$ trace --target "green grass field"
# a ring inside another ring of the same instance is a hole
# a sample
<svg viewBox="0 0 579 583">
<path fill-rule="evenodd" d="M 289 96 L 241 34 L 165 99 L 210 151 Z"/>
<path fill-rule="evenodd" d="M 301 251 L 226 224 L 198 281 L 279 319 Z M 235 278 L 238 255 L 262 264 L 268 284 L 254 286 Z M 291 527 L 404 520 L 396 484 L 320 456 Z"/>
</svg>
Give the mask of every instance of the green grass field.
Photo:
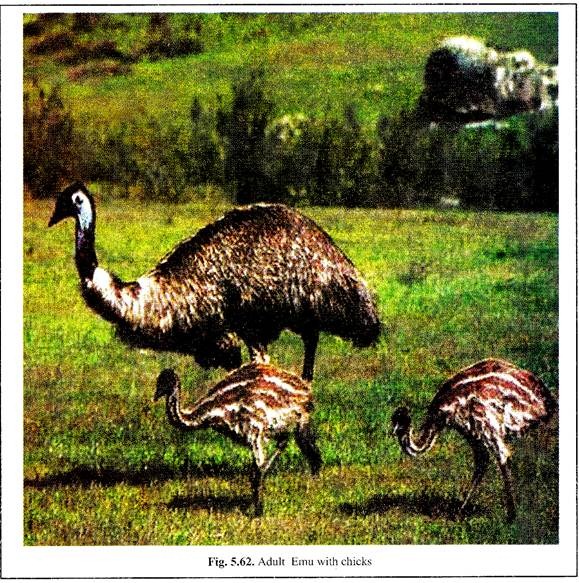
<svg viewBox="0 0 579 583">
<path fill-rule="evenodd" d="M 203 371 L 186 357 L 133 350 L 116 340 L 111 326 L 87 310 L 80 296 L 73 259 L 73 226 L 71 222 L 48 229 L 50 202 L 24 202 L 24 541 L 26 545 L 337 544 L 474 543 L 556 543 L 558 539 L 558 420 L 518 442 L 512 462 L 520 511 L 514 525 L 505 523 L 500 476 L 492 466 L 463 522 L 451 518 L 472 470 L 470 449 L 459 436 L 448 431 L 429 454 L 416 460 L 404 457 L 389 432 L 389 418 L 396 405 L 406 402 L 419 421 L 439 383 L 457 369 L 486 356 L 502 357 L 534 371 L 558 394 L 557 221 L 556 215 L 387 210 L 302 209 L 331 234 L 340 247 L 352 258 L 376 294 L 385 330 L 376 348 L 359 350 L 334 337 L 322 336 L 313 388 L 317 406 L 314 414 L 324 466 L 319 477 L 313 480 L 293 443 L 283 455 L 266 481 L 264 518 L 252 519 L 249 513 L 248 453 L 211 431 L 183 434 L 171 428 L 164 417 L 164 406 L 150 403 L 157 374 L 166 366 L 174 367 L 183 378 L 186 398 L 193 400 L 224 374 L 222 370 Z M 196 204 L 173 206 L 103 201 L 98 208 L 97 250 L 101 264 L 126 279 L 136 277 L 155 263 L 173 245 L 222 213 L 225 207 Z M 273 363 L 299 372 L 303 353 L 300 340 L 288 332 L 269 350 Z"/>
</svg>

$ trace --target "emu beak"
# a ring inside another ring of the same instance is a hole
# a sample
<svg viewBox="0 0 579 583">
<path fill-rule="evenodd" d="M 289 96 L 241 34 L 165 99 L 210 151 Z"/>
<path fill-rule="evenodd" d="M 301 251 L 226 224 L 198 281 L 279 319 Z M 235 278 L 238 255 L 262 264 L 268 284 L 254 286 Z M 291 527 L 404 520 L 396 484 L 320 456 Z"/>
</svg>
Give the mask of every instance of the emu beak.
<svg viewBox="0 0 579 583">
<path fill-rule="evenodd" d="M 62 205 L 57 202 L 52 215 L 48 223 L 48 228 L 56 224 L 68 216 L 70 216 L 62 207 Z"/>
<path fill-rule="evenodd" d="M 76 210 L 73 206 L 69 196 L 63 196 L 63 193 L 61 193 L 56 200 L 54 208 L 53 213 L 49 221 L 48 226 L 50 227 L 58 223 L 64 219 L 70 217 L 74 217 L 76 214 Z"/>
</svg>

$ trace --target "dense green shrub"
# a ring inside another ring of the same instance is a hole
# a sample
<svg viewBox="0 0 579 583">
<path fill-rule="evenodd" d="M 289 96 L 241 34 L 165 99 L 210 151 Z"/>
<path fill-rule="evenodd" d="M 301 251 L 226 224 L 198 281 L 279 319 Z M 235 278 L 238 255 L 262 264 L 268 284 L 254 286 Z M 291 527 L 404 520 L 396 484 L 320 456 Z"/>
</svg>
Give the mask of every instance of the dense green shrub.
<svg viewBox="0 0 579 583">
<path fill-rule="evenodd" d="M 529 203 L 529 210 L 546 211 L 558 211 L 559 179 L 559 154 L 558 109 L 554 108 L 539 115 L 530 116 L 528 128 L 529 140 L 528 163 L 532 170 L 532 188 L 533 196 Z"/>
<path fill-rule="evenodd" d="M 76 172 L 77 160 L 74 145 L 73 120 L 70 113 L 63 104 L 58 88 L 53 89 L 47 94 L 41 89 L 35 88 L 24 95 L 23 122 L 24 170 L 24 180 L 33 197 L 45 197 L 52 196 L 59 185 Z"/>
<path fill-rule="evenodd" d="M 318 126 L 318 137 L 316 145 L 315 160 L 311 179 L 310 196 L 310 203 L 321 205 L 367 206 L 373 198 L 373 194 L 376 185 L 375 148 L 364 134 L 355 114 L 354 107 L 348 106 L 342 119 L 325 119 Z"/>
<path fill-rule="evenodd" d="M 130 187 L 136 183 L 139 178 L 138 155 L 136 145 L 132 138 L 135 134 L 136 129 L 132 124 L 123 123 L 119 126 L 111 128 L 105 133 L 100 142 L 99 154 L 96 160 L 97 164 L 95 170 L 101 180 L 122 186 L 124 196 L 128 196 Z"/>
<path fill-rule="evenodd" d="M 450 179 L 461 200 L 467 207 L 503 210 L 557 210 L 558 192 L 558 148 L 557 109 L 527 114 L 510 118 L 507 123 L 498 125 L 492 124 L 472 128 L 466 127 L 457 132 L 451 144 L 452 172 Z"/>
<path fill-rule="evenodd" d="M 292 203 L 301 202 L 317 205 L 367 206 L 373 198 L 373 193 L 376 187 L 376 149 L 369 138 L 365 135 L 356 117 L 354 109 L 351 105 L 346 110 L 342 119 L 335 118 L 311 119 L 302 114 L 284 116 L 276 120 L 268 127 L 266 145 L 266 172 L 270 186 L 269 199 Z"/>
<path fill-rule="evenodd" d="M 288 115 L 272 120 L 273 103 L 269 100 L 263 70 L 253 70 L 233 86 L 231 103 L 221 99 L 216 113 L 205 111 L 197 97 L 191 103 L 189 125 L 163 124 L 152 118 L 84 132 L 82 136 L 74 134 L 71 115 L 64 108 L 57 89 L 46 95 L 40 90 L 26 95 L 24 107 L 25 145 L 25 180 L 34 196 L 50 196 L 59 184 L 76 176 L 109 185 L 109 192 L 136 193 L 145 198 L 179 203 L 201 186 L 216 185 L 228 191 L 234 201 L 241 204 L 264 201 L 327 206 L 364 207 L 414 207 L 448 202 L 472 209 L 556 211 L 558 207 L 558 117 L 556 109 L 514 116 L 504 121 L 466 126 L 454 125 L 424 126 L 411 111 L 392 118 L 382 117 L 373 136 L 359 124 L 353 105 L 346 108 L 342 116 L 309 117 L 305 114 Z"/>
<path fill-rule="evenodd" d="M 198 98 L 194 98 L 191 105 L 190 111 L 191 133 L 189 139 L 187 157 L 187 174 L 189 182 L 193 185 L 197 185 L 211 183 L 224 184 L 222 157 L 219 146 L 219 141 L 216 131 L 214 117 L 204 110 Z"/>
<path fill-rule="evenodd" d="M 147 118 L 141 123 L 124 123 L 87 136 L 86 146 L 83 152 L 88 158 L 81 163 L 84 179 L 107 184 L 106 190 L 111 194 L 120 193 L 127 197 L 132 190 L 144 199 L 177 202 L 184 200 L 189 182 L 188 169 L 188 135 L 184 128 L 177 126 L 163 126 L 156 120 Z"/>
<path fill-rule="evenodd" d="M 271 184 L 270 195 L 270 201 L 284 201 L 291 204 L 307 201 L 311 186 L 310 182 L 315 156 L 316 145 L 315 134 L 315 121 L 301 114 L 286 115 L 272 121 L 266 129 L 265 163 L 267 175 Z"/>
<path fill-rule="evenodd" d="M 381 186 L 377 202 L 379 206 L 394 207 L 408 207 L 431 202 L 441 187 L 436 178 L 443 183 L 446 164 L 445 151 L 440 132 L 430 130 L 421 123 L 413 113 L 403 112 L 398 117 L 391 119 L 383 117 L 379 121 L 377 130 L 380 144 L 380 155 L 379 178 Z M 436 168 L 435 176 L 430 175 L 432 168 Z"/>
<path fill-rule="evenodd" d="M 516 199 L 526 198 L 527 169 L 524 164 L 523 154 L 525 149 L 524 132 L 520 126 L 505 128 L 499 131 L 493 127 L 486 127 L 463 130 L 456 137 L 454 154 L 455 158 L 454 172 L 452 178 L 461 199 L 466 206 L 493 209 L 509 209 L 516 205 Z"/>
<path fill-rule="evenodd" d="M 503 122 L 468 125 L 449 124 L 429 127 L 423 125 L 410 113 L 403 113 L 397 118 L 380 120 L 378 127 L 380 143 L 380 170 L 381 190 L 377 202 L 378 206 L 416 206 L 437 203 L 443 199 L 456 201 L 463 207 L 499 210 L 557 210 L 558 190 L 558 149 L 557 110 L 543 111 L 514 116 Z"/>
<path fill-rule="evenodd" d="M 342 130 L 343 162 L 341 169 L 341 188 L 340 199 L 342 204 L 347 207 L 367 206 L 373 200 L 376 189 L 377 159 L 377 149 L 364 134 L 362 127 L 357 118 L 353 105 L 346 108 Z"/>
<path fill-rule="evenodd" d="M 273 111 L 273 104 L 266 94 L 265 83 L 265 72 L 261 69 L 256 69 L 233 85 L 233 96 L 231 106 L 226 106 L 223 102 L 217 112 L 217 130 L 223 142 L 225 179 L 232 193 L 234 200 L 241 204 L 268 199 L 270 195 L 270 183 L 265 171 L 265 132 Z"/>
<path fill-rule="evenodd" d="M 169 202 L 180 202 L 184 197 L 188 183 L 187 162 L 187 139 L 184 129 L 178 126 L 161 126 L 158 121 L 152 119 L 147 121 L 139 130 L 137 145 L 137 171 L 138 175 L 137 184 L 141 187 L 143 195 L 146 199 L 161 200 Z"/>
</svg>

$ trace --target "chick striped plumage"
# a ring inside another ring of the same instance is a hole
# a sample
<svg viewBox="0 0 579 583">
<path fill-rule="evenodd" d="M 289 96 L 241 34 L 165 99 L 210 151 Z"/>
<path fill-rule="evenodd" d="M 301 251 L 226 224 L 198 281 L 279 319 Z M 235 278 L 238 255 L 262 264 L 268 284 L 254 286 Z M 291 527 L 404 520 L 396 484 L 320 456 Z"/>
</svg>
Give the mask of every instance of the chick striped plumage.
<svg viewBox="0 0 579 583">
<path fill-rule="evenodd" d="M 392 417 L 393 432 L 397 436 L 403 451 L 412 456 L 424 453 L 432 447 L 441 431 L 447 426 L 454 428 L 465 437 L 473 450 L 474 460 L 474 470 L 471 487 L 461 507 L 462 511 L 485 473 L 489 459 L 489 451 L 495 456 L 503 477 L 508 519 L 513 520 L 515 513 L 515 506 L 509 462 L 511 451 L 508 442 L 509 438 L 520 436 L 537 423 L 548 421 L 556 406 L 550 393 L 541 380 L 532 373 L 503 360 L 491 358 L 476 363 L 456 373 L 442 385 L 431 402 L 425 419 L 419 431 L 415 433 L 408 410 L 404 407 L 397 408 Z"/>
<path fill-rule="evenodd" d="M 431 415 L 436 415 L 436 411 L 445 417 L 447 424 L 480 441 L 497 456 L 501 463 L 505 463 L 511 454 L 506 441 L 508 437 L 525 433 L 528 429 L 539 422 L 548 420 L 553 411 L 554 403 L 548 390 L 539 378 L 532 373 L 503 360 L 495 359 L 486 359 L 464 369 L 445 382 L 437 394 L 430 407 Z"/>
<path fill-rule="evenodd" d="M 166 396 L 166 415 L 171 424 L 180 429 L 189 430 L 211 428 L 250 448 L 253 454 L 254 461 L 251 479 L 252 483 L 256 513 L 260 514 L 262 510 L 262 482 L 264 476 L 278 455 L 285 449 L 292 432 L 300 449 L 307 459 L 314 474 L 318 472 L 321 464 L 321 458 L 311 425 L 310 413 L 313 409 L 313 398 L 308 384 L 298 377 L 267 364 L 251 363 L 234 371 L 218 383 L 204 396 L 187 408 L 180 408 L 180 380 L 172 370 L 166 369 L 158 377 L 155 399 Z M 269 446 L 273 443 L 273 452 Z"/>
</svg>

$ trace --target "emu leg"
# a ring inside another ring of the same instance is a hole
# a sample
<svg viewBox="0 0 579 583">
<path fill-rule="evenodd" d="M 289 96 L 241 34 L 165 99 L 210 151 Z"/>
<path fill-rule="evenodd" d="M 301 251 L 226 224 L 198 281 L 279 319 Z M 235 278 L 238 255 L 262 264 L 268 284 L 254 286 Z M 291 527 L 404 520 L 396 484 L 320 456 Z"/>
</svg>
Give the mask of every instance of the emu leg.
<svg viewBox="0 0 579 583">
<path fill-rule="evenodd" d="M 474 468 L 473 475 L 470 487 L 460 508 L 458 514 L 459 517 L 461 517 L 468 502 L 474 492 L 480 483 L 487 469 L 489 460 L 489 455 L 485 447 L 478 442 L 472 441 L 471 444 L 474 460 Z"/>
<path fill-rule="evenodd" d="M 318 474 L 322 463 L 321 455 L 316 443 L 316 437 L 313 428 L 309 422 L 298 426 L 295 431 L 295 439 L 298 446 L 301 451 L 306 458 L 310 466 L 311 472 L 314 476 Z"/>
<path fill-rule="evenodd" d="M 263 479 L 275 460 L 286 447 L 289 439 L 288 435 L 283 435 L 278 438 L 275 449 L 269 457 L 267 455 L 267 447 L 269 440 L 261 433 L 252 445 L 254 460 L 252 468 L 251 479 L 255 512 L 255 516 L 261 516 L 263 512 Z"/>
<path fill-rule="evenodd" d="M 269 470 L 274 462 L 280 454 L 284 451 L 287 446 L 289 439 L 288 435 L 285 435 L 277 440 L 276 448 L 273 452 L 269 459 L 265 459 L 261 467 L 262 475 L 265 475 Z"/>
<path fill-rule="evenodd" d="M 304 360 L 302 378 L 307 381 L 312 381 L 313 379 L 315 357 L 319 338 L 319 333 L 316 329 L 315 331 L 305 332 L 302 336 L 304 347 Z"/>
<path fill-rule="evenodd" d="M 509 460 L 508 459 L 503 463 L 498 463 L 503 477 L 505 492 L 505 500 L 507 515 L 507 520 L 510 524 L 514 520 L 516 513 L 516 509 L 514 500 L 512 476 L 511 473 Z"/>
<path fill-rule="evenodd" d="M 251 479 L 252 493 L 254 510 L 254 514 L 257 518 L 263 514 L 263 504 L 262 500 L 263 492 L 263 478 L 261 470 L 255 462 L 253 463 L 250 479 Z"/>
</svg>

